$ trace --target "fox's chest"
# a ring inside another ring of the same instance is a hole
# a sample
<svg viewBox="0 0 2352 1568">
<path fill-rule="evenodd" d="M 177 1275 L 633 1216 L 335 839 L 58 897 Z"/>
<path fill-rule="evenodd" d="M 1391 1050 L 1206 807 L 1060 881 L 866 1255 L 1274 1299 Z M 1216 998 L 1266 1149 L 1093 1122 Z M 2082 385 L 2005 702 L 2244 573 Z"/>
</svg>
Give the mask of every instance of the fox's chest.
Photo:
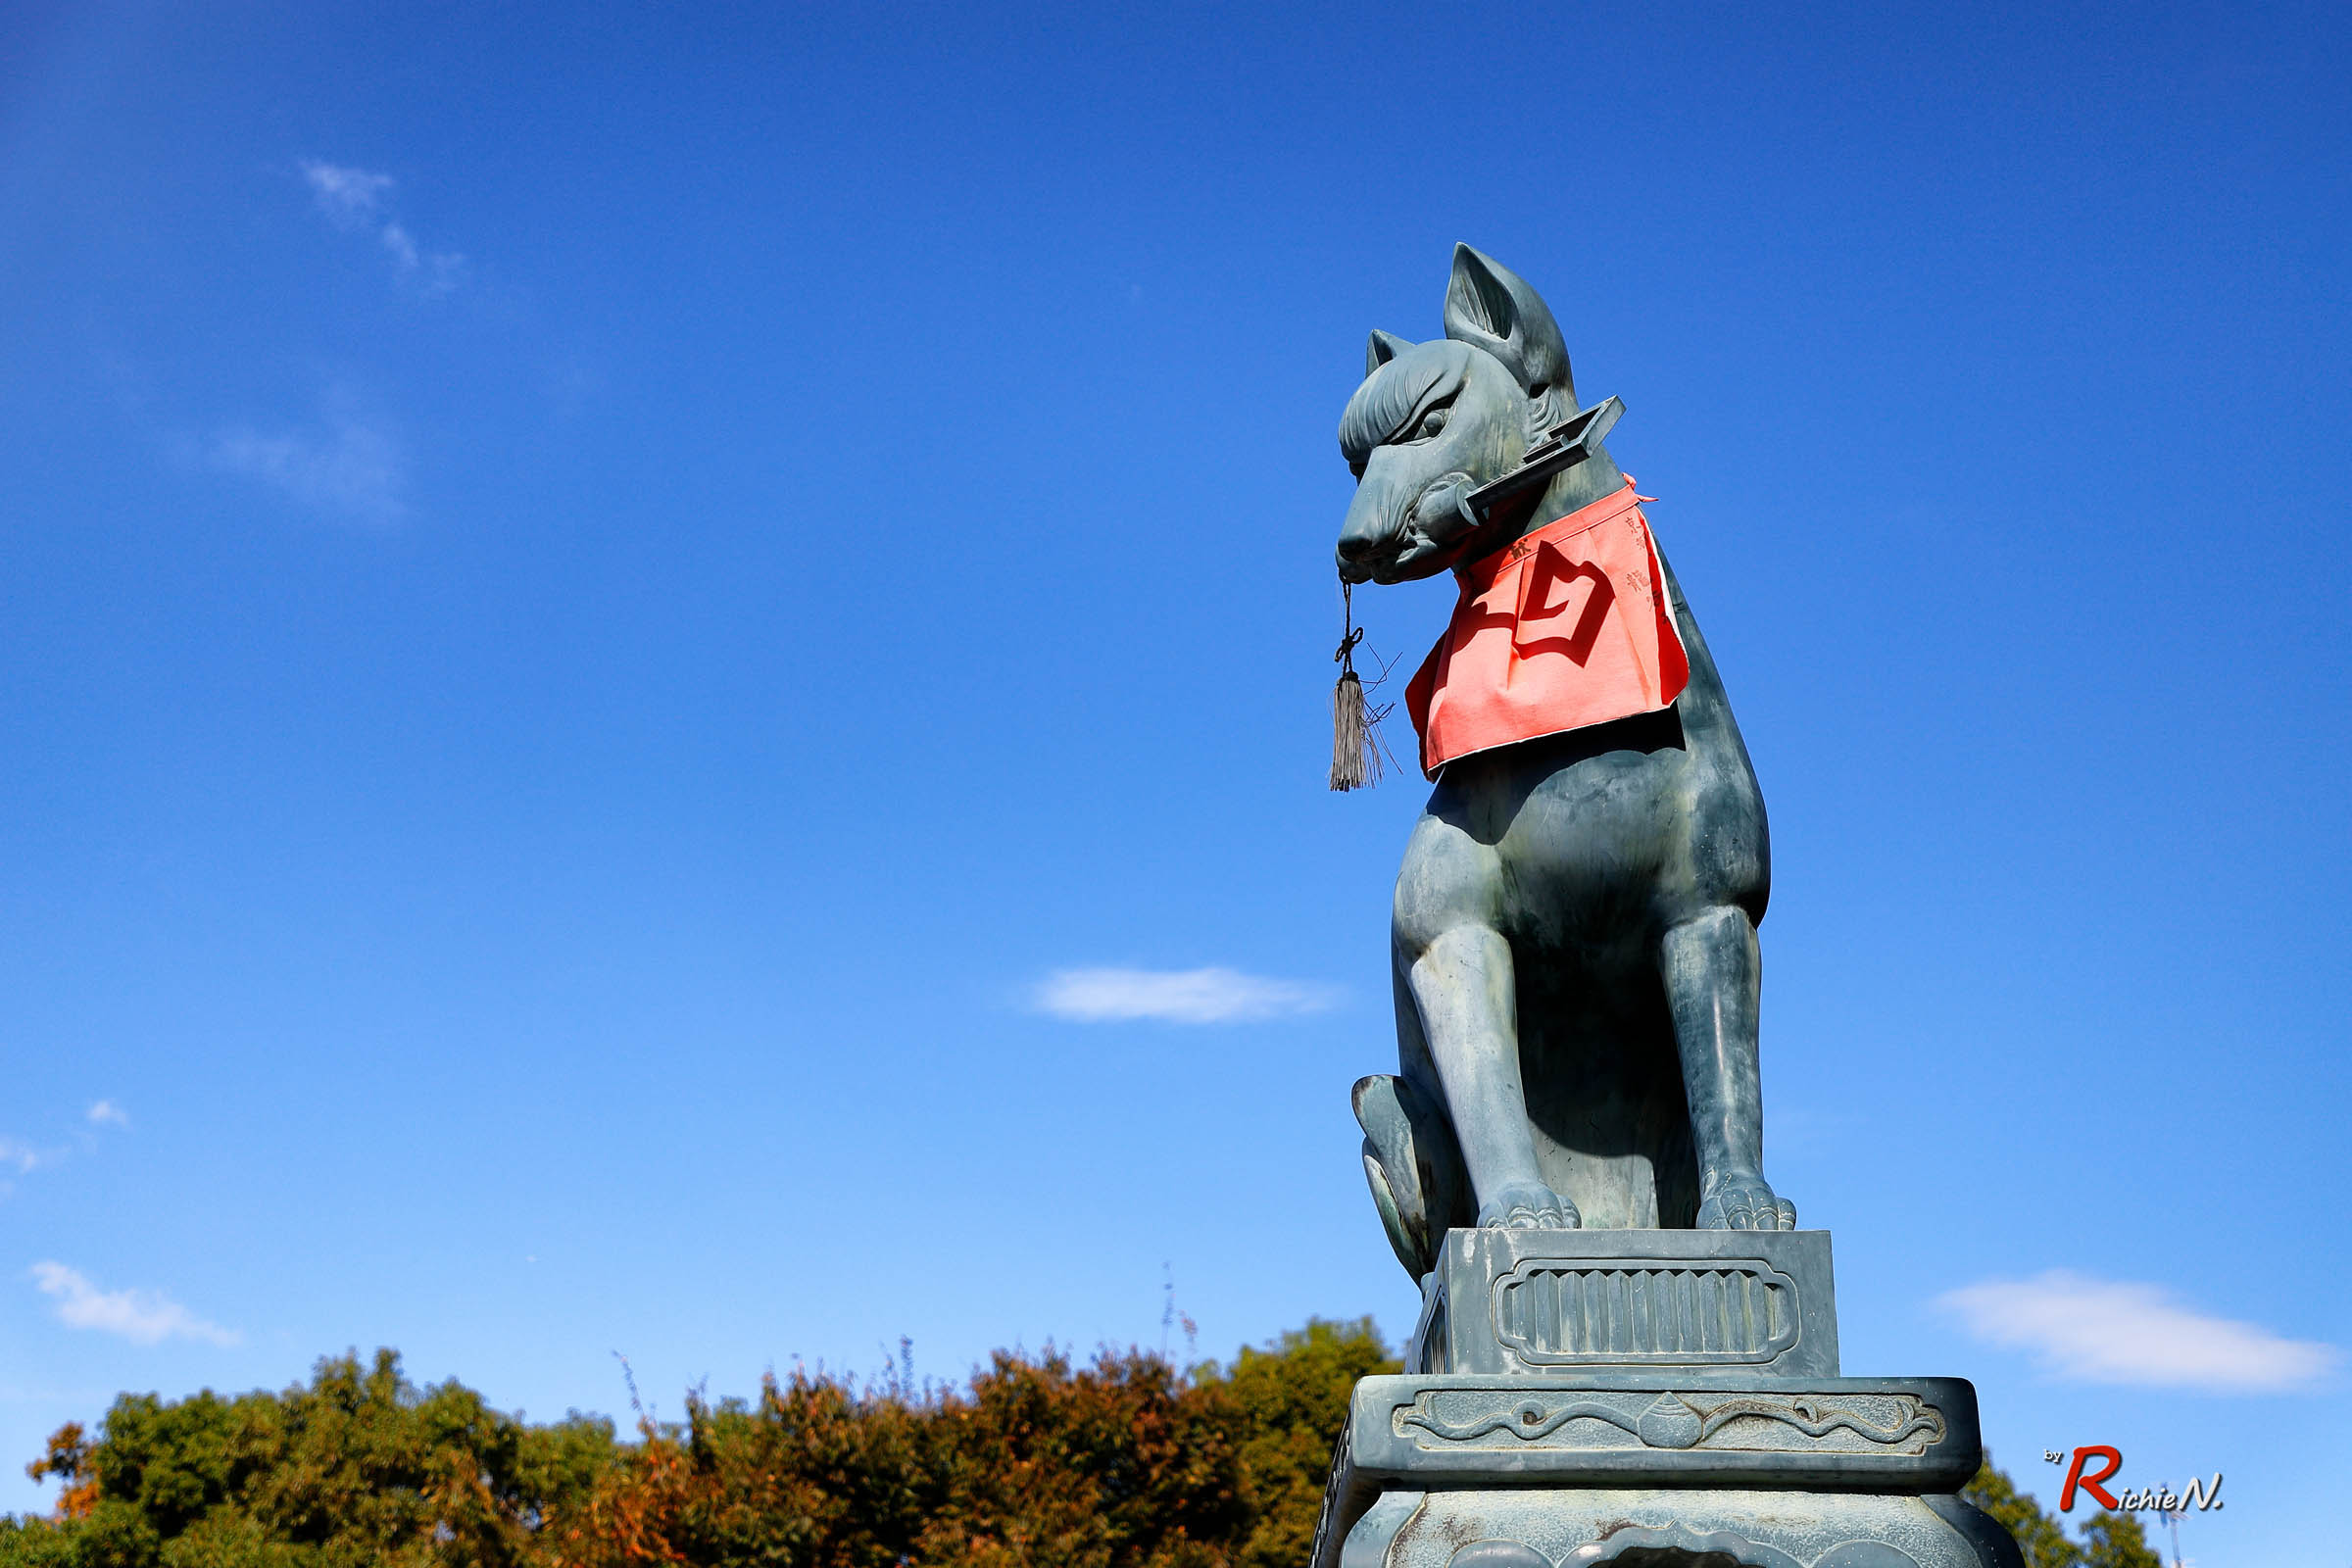
<svg viewBox="0 0 2352 1568">
<path fill-rule="evenodd" d="M 1651 891 L 1687 858 L 1693 771 L 1688 751 L 1666 748 L 1655 752 L 1617 751 L 1583 759 L 1549 773 L 1520 798 L 1496 846 L 1508 880 L 1523 902 L 1557 919 L 1564 910 L 1589 923 L 1614 923 L 1622 911 L 1647 906 Z"/>
<path fill-rule="evenodd" d="M 1709 904 L 1759 901 L 1767 873 L 1761 800 L 1742 754 L 1710 744 L 1707 734 L 1686 735 L 1678 714 L 1671 710 L 1553 742 L 1507 749 L 1477 769 L 1449 768 L 1440 795 L 1455 794 L 1455 808 L 1496 851 L 1502 881 L 1504 922 L 1539 943 L 1600 950 L 1626 941 L 1642 946 L 1647 935 Z"/>
</svg>

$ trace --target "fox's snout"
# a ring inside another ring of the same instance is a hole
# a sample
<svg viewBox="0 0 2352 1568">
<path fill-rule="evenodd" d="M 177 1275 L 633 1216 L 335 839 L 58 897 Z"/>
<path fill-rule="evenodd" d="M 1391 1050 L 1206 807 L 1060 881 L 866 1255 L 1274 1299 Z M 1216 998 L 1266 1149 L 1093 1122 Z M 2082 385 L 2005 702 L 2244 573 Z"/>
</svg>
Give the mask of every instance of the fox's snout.
<svg viewBox="0 0 2352 1568">
<path fill-rule="evenodd" d="M 1465 505 L 1472 483 L 1470 474 L 1456 469 L 1431 474 L 1401 470 L 1402 465 L 1379 464 L 1359 482 L 1335 551 L 1342 577 L 1352 583 L 1384 579 L 1384 573 L 1409 557 L 1455 541 L 1476 525 Z"/>
</svg>

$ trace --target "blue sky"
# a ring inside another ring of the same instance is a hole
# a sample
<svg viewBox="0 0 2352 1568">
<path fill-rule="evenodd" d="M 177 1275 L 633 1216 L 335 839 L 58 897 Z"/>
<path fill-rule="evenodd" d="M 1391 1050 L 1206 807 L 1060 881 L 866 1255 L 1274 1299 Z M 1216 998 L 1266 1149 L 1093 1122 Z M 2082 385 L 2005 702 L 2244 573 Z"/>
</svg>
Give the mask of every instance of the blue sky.
<svg viewBox="0 0 2352 1568">
<path fill-rule="evenodd" d="M 323 1352 L 380 1344 L 535 1416 L 624 1406 L 615 1349 L 662 1409 L 798 1358 L 868 1370 L 906 1334 L 920 1372 L 956 1377 L 996 1345 L 1160 1343 L 1166 1286 L 1215 1355 L 1323 1313 L 1408 1327 L 1413 1298 L 1364 1197 L 1347 1085 L 1388 1064 L 1387 891 L 1421 787 L 1325 793 L 1335 535 L 1350 489 L 1332 435 L 1372 327 L 1436 336 L 1449 245 L 1470 239 L 1545 293 L 1588 397 L 1627 400 L 1611 449 L 1636 475 L 1731 689 L 1771 807 L 1777 881 L 1764 938 L 1769 1169 L 1805 1223 L 1835 1230 L 1848 1371 L 1975 1378 L 1997 1459 L 2054 1499 L 2042 1448 L 2116 1443 L 2131 1484 L 2226 1471 L 2228 1507 L 2182 1530 L 2204 1564 L 2337 1562 L 2348 1347 L 2346 945 L 2349 31 L 2340 9 L 1058 9 L 25 5 L 0 20 L 0 1031 L 12 1091 L 0 1112 L 0 1507 L 47 1505 L 15 1466 L 120 1391 L 284 1385 Z M 1447 586 L 1359 595 L 1375 650 L 1416 659 L 1445 620 Z"/>
</svg>

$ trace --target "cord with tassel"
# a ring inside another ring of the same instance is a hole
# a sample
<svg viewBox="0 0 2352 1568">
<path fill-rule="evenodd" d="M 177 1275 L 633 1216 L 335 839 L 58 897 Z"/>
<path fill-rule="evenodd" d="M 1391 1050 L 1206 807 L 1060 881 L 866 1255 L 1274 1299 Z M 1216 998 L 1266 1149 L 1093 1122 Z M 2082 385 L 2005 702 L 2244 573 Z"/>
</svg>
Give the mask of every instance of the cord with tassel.
<svg viewBox="0 0 2352 1568">
<path fill-rule="evenodd" d="M 1328 788 L 1341 793 L 1376 784 L 1384 771 L 1383 751 L 1377 728 L 1390 707 L 1370 708 L 1364 686 L 1352 663 L 1353 654 L 1365 633 L 1352 625 L 1351 586 L 1343 580 L 1344 634 L 1334 658 L 1343 666 L 1333 696 L 1334 743 Z"/>
</svg>

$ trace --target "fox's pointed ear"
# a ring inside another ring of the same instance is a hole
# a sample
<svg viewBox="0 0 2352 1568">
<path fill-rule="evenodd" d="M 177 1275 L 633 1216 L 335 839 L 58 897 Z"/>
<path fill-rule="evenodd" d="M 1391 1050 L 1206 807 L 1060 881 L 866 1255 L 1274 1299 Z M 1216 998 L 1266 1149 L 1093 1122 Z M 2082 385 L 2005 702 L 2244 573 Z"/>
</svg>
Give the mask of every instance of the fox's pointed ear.
<svg viewBox="0 0 2352 1568">
<path fill-rule="evenodd" d="M 1376 329 L 1370 334 L 1364 374 L 1368 377 L 1403 351 L 1415 345 L 1409 340 L 1383 330 Z"/>
<path fill-rule="evenodd" d="M 1571 413 L 1575 407 L 1569 358 L 1559 328 L 1541 297 L 1516 274 L 1466 244 L 1456 244 L 1444 314 L 1446 337 L 1486 350 L 1503 363 L 1531 398 L 1541 398 L 1557 387 Z"/>
</svg>

